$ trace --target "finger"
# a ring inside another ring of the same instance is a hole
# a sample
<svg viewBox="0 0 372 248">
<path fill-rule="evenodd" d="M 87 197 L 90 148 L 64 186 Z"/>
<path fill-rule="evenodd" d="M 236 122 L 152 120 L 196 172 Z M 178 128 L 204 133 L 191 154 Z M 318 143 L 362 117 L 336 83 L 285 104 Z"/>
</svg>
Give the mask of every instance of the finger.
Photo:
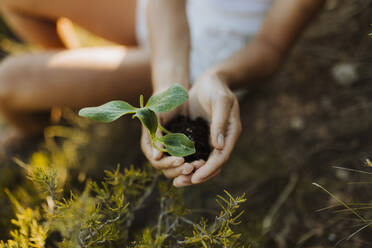
<svg viewBox="0 0 372 248">
<path fill-rule="evenodd" d="M 191 178 L 193 176 L 189 175 L 181 175 L 177 177 L 173 180 L 173 186 L 179 188 L 188 186 L 192 185 Z"/>
<path fill-rule="evenodd" d="M 149 161 L 153 167 L 160 170 L 164 170 L 172 168 L 176 168 L 179 167 L 184 164 L 184 160 L 182 157 L 166 156 L 160 160 L 149 160 Z"/>
<path fill-rule="evenodd" d="M 174 186 L 179 188 L 180 187 L 184 187 L 192 185 L 191 178 L 192 178 L 192 174 L 188 174 L 190 175 L 182 175 L 178 176 L 173 180 L 173 184 Z M 205 164 L 205 161 L 203 160 L 197 160 L 199 161 L 195 161 L 191 164 L 193 164 L 195 169 L 198 169 Z"/>
<path fill-rule="evenodd" d="M 156 160 L 160 159 L 163 155 L 164 154 L 152 145 L 152 141 L 151 143 L 153 156 L 153 158 Z M 156 132 L 156 137 L 161 138 L 162 136 L 162 132 L 158 129 Z M 155 144 L 158 148 L 162 149 L 163 147 L 163 145 L 161 143 L 157 142 L 155 142 Z M 149 133 L 147 132 L 148 135 L 151 141 L 151 137 Z"/>
<path fill-rule="evenodd" d="M 192 176 L 191 180 L 193 184 L 198 184 L 202 182 L 216 171 L 221 168 L 223 164 L 224 164 L 228 157 L 228 154 L 224 151 L 214 149 L 211 154 L 208 160 L 204 166 L 197 170 L 196 170 Z M 225 149 L 227 148 L 228 144 L 226 144 Z"/>
<path fill-rule="evenodd" d="M 181 175 L 189 175 L 194 170 L 194 166 L 193 165 L 189 163 L 186 163 L 180 166 L 175 168 L 171 168 L 169 169 L 163 170 L 163 174 L 168 178 L 173 178 L 177 177 Z"/>
<path fill-rule="evenodd" d="M 223 168 L 220 168 L 212 174 L 202 180 L 197 183 L 192 183 L 195 184 L 200 184 L 210 180 L 213 178 L 214 178 L 219 175 L 222 169 Z"/>
<path fill-rule="evenodd" d="M 226 128 L 228 124 L 232 106 L 233 106 L 233 100 L 232 98 L 228 96 L 223 96 L 225 97 L 221 97 L 213 104 L 212 105 L 212 112 L 210 132 L 211 134 L 211 140 L 212 146 L 216 149 L 223 149 L 225 142 L 225 135 Z"/>
<path fill-rule="evenodd" d="M 164 170 L 163 171 L 164 175 L 168 178 L 174 178 L 183 175 L 189 175 L 195 170 L 201 168 L 205 163 L 205 161 L 203 160 L 198 160 L 191 163 L 186 163 L 176 168 L 172 168 Z"/>
<path fill-rule="evenodd" d="M 182 175 L 180 176 L 179 176 L 173 180 L 173 185 L 178 188 L 193 185 L 192 180 L 191 182 L 192 175 Z M 199 182 L 198 184 L 205 182 L 215 177 L 220 174 L 221 170 L 221 168 L 208 177 Z"/>
<path fill-rule="evenodd" d="M 235 99 L 233 104 L 229 120 L 229 125 L 226 131 L 226 137 L 231 136 L 233 136 L 235 143 L 233 144 L 235 144 L 241 133 L 242 129 L 242 125 L 240 115 L 240 109 L 239 104 L 237 99 Z"/>
<path fill-rule="evenodd" d="M 153 147 L 151 137 L 150 135 L 145 128 L 142 128 L 141 145 L 142 150 L 149 161 L 150 160 L 160 160 L 163 154 L 159 151 Z"/>
<path fill-rule="evenodd" d="M 191 163 L 194 167 L 196 169 L 198 169 L 202 167 L 206 162 L 206 160 L 205 162 L 202 158 L 201 160 L 198 160 Z"/>
<path fill-rule="evenodd" d="M 200 168 L 201 169 L 196 170 L 192 177 L 192 183 L 195 184 L 205 181 L 209 176 L 214 174 L 215 172 L 219 170 L 229 157 L 240 134 L 241 130 L 241 125 L 239 113 L 239 108 L 238 103 L 234 104 L 233 109 L 231 113 L 229 125 L 226 134 L 227 134 L 226 139 L 226 143 L 223 150 L 214 149 L 205 165 Z"/>
<path fill-rule="evenodd" d="M 180 157 L 170 156 L 164 156 L 163 158 L 163 153 L 160 152 L 160 156 L 155 154 L 157 154 L 156 152 L 154 155 L 154 149 L 155 149 L 152 145 L 151 137 L 146 130 L 142 133 L 141 144 L 141 146 L 144 153 L 146 157 L 149 161 L 151 165 L 158 169 L 165 169 L 170 168 L 177 167 L 183 164 L 184 163 L 184 159 Z"/>
</svg>

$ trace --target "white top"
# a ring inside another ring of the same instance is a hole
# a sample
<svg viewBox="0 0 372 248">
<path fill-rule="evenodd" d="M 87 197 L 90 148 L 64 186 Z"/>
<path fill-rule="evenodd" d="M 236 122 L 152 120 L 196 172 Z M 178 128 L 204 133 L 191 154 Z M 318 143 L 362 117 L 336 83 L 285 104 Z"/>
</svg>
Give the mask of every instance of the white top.
<svg viewBox="0 0 372 248">
<path fill-rule="evenodd" d="M 188 0 L 187 5 L 187 15 L 190 28 L 191 42 L 190 65 L 192 83 L 196 80 L 198 76 L 212 66 L 228 57 L 235 52 L 243 48 L 258 31 L 267 12 L 270 7 L 273 0 Z M 145 47 L 148 47 L 147 31 L 146 26 L 145 12 L 147 0 L 138 0 L 137 27 L 137 34 L 140 44 Z"/>
</svg>

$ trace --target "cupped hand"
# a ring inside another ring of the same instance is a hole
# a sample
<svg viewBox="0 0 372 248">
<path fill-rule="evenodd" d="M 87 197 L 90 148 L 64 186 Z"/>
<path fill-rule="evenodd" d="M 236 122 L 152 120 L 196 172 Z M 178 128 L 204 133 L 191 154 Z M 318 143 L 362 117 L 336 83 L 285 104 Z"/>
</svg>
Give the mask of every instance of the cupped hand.
<svg viewBox="0 0 372 248">
<path fill-rule="evenodd" d="M 206 73 L 198 79 L 189 92 L 188 111 L 191 118 L 202 117 L 210 122 L 210 141 L 213 149 L 208 159 L 205 163 L 199 164 L 195 166 L 196 171 L 189 175 L 181 175 L 175 178 L 173 182 L 174 186 L 179 187 L 202 183 L 216 176 L 220 173 L 222 167 L 229 157 L 237 141 L 242 129 L 240 117 L 239 104 L 235 95 L 228 87 L 224 78 L 215 73 Z"/>
</svg>

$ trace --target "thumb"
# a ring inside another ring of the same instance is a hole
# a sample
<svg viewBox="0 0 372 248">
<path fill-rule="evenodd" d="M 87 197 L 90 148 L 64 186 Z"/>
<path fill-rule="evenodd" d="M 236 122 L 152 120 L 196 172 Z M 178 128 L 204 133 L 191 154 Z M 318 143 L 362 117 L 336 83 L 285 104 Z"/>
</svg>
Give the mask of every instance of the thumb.
<svg viewBox="0 0 372 248">
<path fill-rule="evenodd" d="M 212 105 L 211 127 L 210 128 L 212 146 L 216 149 L 221 150 L 224 148 L 225 142 L 225 136 L 226 130 L 229 120 L 230 113 L 232 105 L 232 100 L 231 102 L 229 98 L 221 98 Z"/>
</svg>

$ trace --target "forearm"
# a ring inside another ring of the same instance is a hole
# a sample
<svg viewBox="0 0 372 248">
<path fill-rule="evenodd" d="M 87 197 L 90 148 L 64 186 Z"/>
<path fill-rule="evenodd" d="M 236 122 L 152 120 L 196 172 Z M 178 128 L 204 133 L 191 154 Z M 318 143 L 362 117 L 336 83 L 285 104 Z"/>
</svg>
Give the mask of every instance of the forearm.
<svg viewBox="0 0 372 248">
<path fill-rule="evenodd" d="M 248 83 L 262 82 L 271 76 L 275 73 L 283 57 L 279 51 L 259 39 L 255 39 L 239 51 L 215 66 L 208 72 L 215 74 L 228 84 L 230 88 L 236 88 L 249 87 Z"/>
<path fill-rule="evenodd" d="M 190 40 L 189 30 L 186 13 L 186 0 L 150 0 L 148 6 L 147 15 L 150 38 L 152 73 L 153 87 L 155 91 L 167 88 L 174 83 L 178 83 L 182 85 L 186 88 L 189 88 L 189 62 Z"/>
<path fill-rule="evenodd" d="M 257 36 L 248 44 L 242 49 L 217 65 L 210 69 L 212 72 L 217 74 L 225 79 L 225 80 L 232 88 L 249 86 L 246 83 L 261 82 L 273 75 L 282 63 L 287 54 L 300 34 L 318 12 L 324 4 L 325 0 L 277 0 L 272 7 Z"/>
</svg>

